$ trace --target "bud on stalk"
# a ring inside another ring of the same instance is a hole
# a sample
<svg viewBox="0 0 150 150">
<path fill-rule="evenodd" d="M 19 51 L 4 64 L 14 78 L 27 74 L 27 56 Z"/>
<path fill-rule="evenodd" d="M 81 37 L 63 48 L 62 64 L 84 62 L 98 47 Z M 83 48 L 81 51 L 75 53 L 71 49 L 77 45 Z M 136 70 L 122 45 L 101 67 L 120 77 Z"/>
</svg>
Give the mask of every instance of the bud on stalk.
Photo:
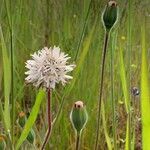
<svg viewBox="0 0 150 150">
<path fill-rule="evenodd" d="M 19 117 L 18 124 L 23 128 L 27 120 L 27 118 L 24 112 L 20 112 Z M 34 131 L 35 130 L 31 129 L 27 137 L 28 142 L 32 144 L 34 143 L 35 135 Z"/>
<path fill-rule="evenodd" d="M 6 146 L 5 137 L 6 139 L 5 135 L 0 135 L 0 150 L 5 150 L 6 148 Z"/>
<path fill-rule="evenodd" d="M 88 115 L 86 109 L 86 108 L 83 103 L 82 101 L 76 101 L 74 105 L 71 112 L 70 117 L 72 124 L 76 132 L 77 139 L 76 140 L 76 150 L 79 150 L 80 146 L 80 139 L 82 131 L 86 124 L 88 119 Z"/>
<path fill-rule="evenodd" d="M 75 103 L 72 109 L 70 116 L 71 121 L 74 128 L 77 132 L 80 132 L 84 127 L 87 122 L 88 118 L 88 117 L 87 113 L 86 108 L 83 103 L 82 101 L 79 101 L 75 102 Z"/>
<path fill-rule="evenodd" d="M 103 14 L 102 18 L 106 31 L 110 31 L 116 22 L 117 22 L 118 12 L 117 2 L 113 0 L 110 0 L 107 4 L 107 6 L 106 6 L 104 11 Z"/>
</svg>

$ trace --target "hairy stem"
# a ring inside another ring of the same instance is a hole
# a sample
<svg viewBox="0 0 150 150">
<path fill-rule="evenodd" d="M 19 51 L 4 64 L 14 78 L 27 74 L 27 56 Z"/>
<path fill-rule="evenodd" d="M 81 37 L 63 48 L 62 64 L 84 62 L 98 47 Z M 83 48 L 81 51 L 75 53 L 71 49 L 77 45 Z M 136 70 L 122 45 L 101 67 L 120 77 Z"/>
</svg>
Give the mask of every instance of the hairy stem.
<svg viewBox="0 0 150 150">
<path fill-rule="evenodd" d="M 48 128 L 44 141 L 42 145 L 41 150 L 45 150 L 44 149 L 50 137 L 52 128 L 52 122 L 51 109 L 51 91 L 49 88 L 47 91 L 48 100 L 47 103 L 47 108 L 48 122 Z"/>
<path fill-rule="evenodd" d="M 101 115 L 101 109 L 102 97 L 103 87 L 104 73 L 104 69 L 105 63 L 106 53 L 108 42 L 109 35 L 109 31 L 106 31 L 105 35 L 104 46 L 102 54 L 102 61 L 100 69 L 101 73 L 100 87 L 99 91 L 99 95 L 98 108 L 97 125 L 96 137 L 95 150 L 99 149 L 98 148 L 99 134 L 100 125 L 101 117 L 100 119 Z"/>
</svg>

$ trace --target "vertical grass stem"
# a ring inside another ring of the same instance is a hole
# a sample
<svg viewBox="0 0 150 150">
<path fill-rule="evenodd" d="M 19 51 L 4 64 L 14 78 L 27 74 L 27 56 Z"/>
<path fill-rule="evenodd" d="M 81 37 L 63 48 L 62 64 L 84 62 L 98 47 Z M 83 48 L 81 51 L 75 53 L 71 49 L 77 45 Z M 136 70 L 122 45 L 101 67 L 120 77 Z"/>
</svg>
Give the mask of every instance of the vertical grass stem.
<svg viewBox="0 0 150 150">
<path fill-rule="evenodd" d="M 92 0 L 91 0 L 89 4 L 88 10 L 86 15 L 85 20 L 82 31 L 81 35 L 77 48 L 77 52 L 76 52 L 74 60 L 76 61 L 77 57 L 78 57 L 79 51 L 82 41 L 84 37 L 85 30 L 87 25 L 89 15 L 92 2 Z"/>
<path fill-rule="evenodd" d="M 104 73 L 105 64 L 106 52 L 108 43 L 109 35 L 109 31 L 106 31 L 105 35 L 104 46 L 102 54 L 102 61 L 100 69 L 101 73 L 100 85 L 99 94 L 98 109 L 98 115 L 97 126 L 96 137 L 95 150 L 99 149 L 98 148 L 99 135 L 100 125 L 101 117 L 100 119 L 101 115 L 101 109 L 102 97 L 103 87 Z"/>
<path fill-rule="evenodd" d="M 116 111 L 115 113 L 116 109 L 116 106 L 114 96 L 114 66 L 113 62 L 114 56 L 113 50 L 115 49 L 114 45 L 115 45 L 116 36 L 115 35 L 114 40 L 112 44 L 110 60 L 111 62 L 110 61 L 111 75 L 111 79 L 110 77 L 111 81 L 111 97 L 112 105 L 113 119 L 113 136 L 114 146 L 114 150 L 117 150 L 117 139 L 116 124 Z"/>
</svg>

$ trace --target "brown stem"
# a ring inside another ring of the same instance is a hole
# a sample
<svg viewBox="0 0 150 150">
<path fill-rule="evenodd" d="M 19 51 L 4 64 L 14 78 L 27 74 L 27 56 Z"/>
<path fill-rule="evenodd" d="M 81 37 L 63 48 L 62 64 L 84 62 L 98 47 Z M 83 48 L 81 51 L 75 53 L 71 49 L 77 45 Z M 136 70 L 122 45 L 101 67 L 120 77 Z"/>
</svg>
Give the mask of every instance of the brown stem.
<svg viewBox="0 0 150 150">
<path fill-rule="evenodd" d="M 103 85 L 104 72 L 104 68 L 105 64 L 106 53 L 108 42 L 109 35 L 109 31 L 106 31 L 105 37 L 104 46 L 102 54 L 102 61 L 100 69 L 101 73 L 100 87 L 99 94 L 98 110 L 98 119 L 97 124 L 96 139 L 95 150 L 97 150 L 98 146 L 99 136 L 100 123 L 101 117 L 100 119 L 101 115 L 101 107 L 102 99 Z"/>
<path fill-rule="evenodd" d="M 48 121 L 48 128 L 44 141 L 42 145 L 41 150 L 45 150 L 44 149 L 49 139 L 51 132 L 52 126 L 52 122 L 51 109 L 51 91 L 49 88 L 47 91 L 48 102 L 47 100 L 47 107 Z"/>
</svg>

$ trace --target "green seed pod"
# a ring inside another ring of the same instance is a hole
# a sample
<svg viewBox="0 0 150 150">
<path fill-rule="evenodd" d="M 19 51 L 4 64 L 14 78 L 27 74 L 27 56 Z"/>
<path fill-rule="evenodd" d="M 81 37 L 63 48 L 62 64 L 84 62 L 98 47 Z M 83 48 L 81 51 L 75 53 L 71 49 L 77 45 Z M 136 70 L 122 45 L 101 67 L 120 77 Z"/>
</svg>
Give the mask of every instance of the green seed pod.
<svg viewBox="0 0 150 150">
<path fill-rule="evenodd" d="M 102 19 L 105 27 L 106 29 L 106 31 L 110 31 L 112 27 L 113 27 L 117 20 L 118 14 L 118 9 L 116 1 L 112 0 L 110 0 L 105 8 L 104 12 L 103 13 Z"/>
<path fill-rule="evenodd" d="M 25 124 L 27 119 L 25 113 L 24 112 L 20 112 L 19 114 L 19 118 L 18 122 L 21 127 L 23 128 Z"/>
<path fill-rule="evenodd" d="M 24 112 L 20 112 L 19 116 L 19 120 L 18 121 L 19 125 L 23 128 L 27 120 L 27 118 Z M 35 135 L 34 131 L 35 130 L 31 129 L 27 137 L 28 142 L 32 144 L 34 143 Z"/>
<path fill-rule="evenodd" d="M 28 142 L 32 144 L 34 143 L 35 135 L 34 131 L 35 130 L 31 129 L 27 137 Z"/>
<path fill-rule="evenodd" d="M 88 119 L 88 115 L 86 109 L 86 108 L 83 103 L 82 101 L 79 101 L 75 102 L 75 103 L 72 109 L 70 116 L 71 121 L 74 128 L 77 132 L 79 132 L 83 129 L 86 124 Z"/>
<path fill-rule="evenodd" d="M 5 150 L 6 148 L 5 138 L 7 138 L 3 135 L 0 135 L 0 150 Z"/>
</svg>

